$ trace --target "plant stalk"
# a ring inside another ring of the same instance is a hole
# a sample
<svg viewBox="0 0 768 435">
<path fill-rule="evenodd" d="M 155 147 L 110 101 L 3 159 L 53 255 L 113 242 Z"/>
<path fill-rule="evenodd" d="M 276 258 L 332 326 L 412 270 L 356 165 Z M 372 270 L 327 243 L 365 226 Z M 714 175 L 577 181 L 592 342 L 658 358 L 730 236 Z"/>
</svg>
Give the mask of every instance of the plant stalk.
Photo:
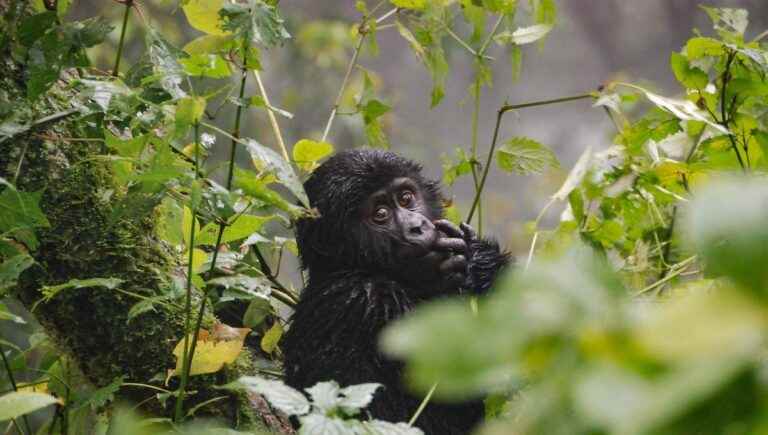
<svg viewBox="0 0 768 435">
<path fill-rule="evenodd" d="M 115 77 L 117 77 L 119 73 L 119 68 L 124 47 L 127 27 L 130 14 L 133 4 L 133 0 L 125 0 L 125 10 L 122 23 L 121 34 L 118 45 L 115 63 L 112 75 Z"/>
<path fill-rule="evenodd" d="M 490 148 L 481 179 L 479 188 L 476 193 L 474 200 L 466 221 L 470 222 L 478 205 L 487 177 L 490 168 L 498 137 L 501 121 L 505 113 L 509 111 L 531 107 L 541 106 L 561 103 L 589 98 L 594 98 L 593 92 L 574 96 L 560 98 L 548 100 L 537 101 L 514 105 L 504 105 L 498 110 L 497 117 Z"/>
<path fill-rule="evenodd" d="M 182 370 L 179 389 L 179 394 L 176 403 L 174 417 L 174 422 L 181 422 L 183 410 L 183 403 L 191 365 L 192 359 L 191 355 L 192 351 L 189 340 L 191 321 L 192 287 L 193 265 L 193 258 L 195 242 L 195 223 L 196 207 L 191 206 L 191 215 L 192 217 L 190 229 L 188 263 L 185 302 L 184 310 L 185 314 L 185 323 L 183 344 L 182 365 Z M 199 123 L 195 123 L 194 127 L 195 145 L 194 161 L 195 179 L 197 178 L 199 163 Z"/>
</svg>

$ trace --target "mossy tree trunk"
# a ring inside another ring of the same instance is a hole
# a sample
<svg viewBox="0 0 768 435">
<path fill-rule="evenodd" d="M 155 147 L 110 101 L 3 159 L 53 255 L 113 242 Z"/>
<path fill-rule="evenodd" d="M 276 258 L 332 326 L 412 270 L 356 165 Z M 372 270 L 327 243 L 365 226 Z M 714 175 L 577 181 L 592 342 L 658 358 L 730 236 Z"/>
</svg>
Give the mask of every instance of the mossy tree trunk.
<svg viewBox="0 0 768 435">
<path fill-rule="evenodd" d="M 94 157 L 104 153 L 103 142 L 72 139 L 98 137 L 102 133 L 88 130 L 89 123 L 79 115 L 72 115 L 47 124 L 42 124 L 0 143 L 0 177 L 14 182 L 19 191 L 42 192 L 41 207 L 51 225 L 35 233 L 41 245 L 31 252 L 36 264 L 25 271 L 13 293 L 33 314 L 60 348 L 95 386 L 105 386 L 120 376 L 133 383 L 152 383 L 151 379 L 176 366 L 171 350 L 183 336 L 184 312 L 173 304 L 163 305 L 129 320 L 128 312 L 140 299 L 128 293 L 150 297 L 160 294 L 181 262 L 178 255 L 165 248 L 155 236 L 153 212 L 149 211 L 139 219 L 114 217 L 115 195 L 110 194 L 114 186 L 109 166 Z M 235 395 L 232 400 L 218 401 L 206 406 L 206 412 L 245 427 L 282 426 L 263 401 L 258 398 Z M 8 43 L 0 47 L 0 87 L 4 103 L 14 104 L 26 99 L 24 63 L 13 60 Z M 71 99 L 64 79 L 50 92 L 36 101 L 24 103 L 35 119 L 70 110 Z M 46 302 L 41 302 L 43 286 L 96 277 L 121 279 L 120 291 L 98 288 L 67 289 Z M 28 1 L 0 0 L 0 11 L 4 19 L 4 32 L 13 31 L 21 17 L 31 13 Z M 198 392 L 188 397 L 189 406 L 225 393 L 210 388 L 213 377 L 195 377 L 190 389 Z M 154 395 L 156 391 L 138 388 L 121 388 L 121 399 L 138 402 Z M 240 374 L 249 374 L 247 362 L 228 368 L 231 379 Z M 154 411 L 170 415 L 173 400 L 169 400 L 164 409 L 156 401 Z"/>
</svg>

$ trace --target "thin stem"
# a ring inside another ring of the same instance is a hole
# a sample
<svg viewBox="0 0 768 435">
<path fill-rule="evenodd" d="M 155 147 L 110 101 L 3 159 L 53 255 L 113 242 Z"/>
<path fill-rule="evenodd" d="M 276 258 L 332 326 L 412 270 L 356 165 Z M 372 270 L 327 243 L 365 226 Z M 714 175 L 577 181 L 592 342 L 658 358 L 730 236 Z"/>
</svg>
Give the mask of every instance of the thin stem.
<svg viewBox="0 0 768 435">
<path fill-rule="evenodd" d="M 480 188 L 479 179 L 477 171 L 478 155 L 478 133 L 479 117 L 481 97 L 481 85 L 478 71 L 476 75 L 474 86 L 474 104 L 472 118 L 471 147 L 471 158 L 472 162 L 471 167 L 472 174 L 476 195 Z M 478 202 L 478 234 L 482 236 L 483 213 L 482 206 L 482 202 Z M 476 62 L 482 62 L 479 58 Z"/>
<path fill-rule="evenodd" d="M 0 347 L 0 355 L 2 359 L 5 370 L 11 384 L 13 391 L 18 391 L 18 387 L 14 377 L 12 369 L 6 356 L 4 351 Z M 34 433 L 32 431 L 26 415 L 23 415 L 22 417 L 27 433 L 32 434 Z M 20 426 L 14 420 L 20 433 L 24 433 Z"/>
<path fill-rule="evenodd" d="M 365 33 L 362 33 L 354 50 L 353 55 L 349 63 L 344 77 L 333 107 L 330 115 L 327 121 L 321 140 L 321 142 L 325 142 L 327 138 L 336 115 L 350 77 L 352 72 L 358 61 L 359 57 L 366 35 Z M 362 29 L 363 23 L 360 28 Z"/>
<path fill-rule="evenodd" d="M 473 48 L 454 32 L 449 26 L 445 25 L 445 29 L 449 36 L 451 36 L 458 44 L 464 48 L 471 54 L 474 56 L 478 56 L 478 53 Z"/>
<path fill-rule="evenodd" d="M 435 382 L 430 389 L 411 418 L 408 422 L 409 426 L 414 426 L 413 425 L 423 411 L 430 400 L 438 385 L 438 382 Z"/>
<path fill-rule="evenodd" d="M 765 30 L 753 39 L 751 42 L 758 42 L 767 37 L 768 37 L 768 30 Z"/>
<path fill-rule="evenodd" d="M 267 278 L 280 292 L 292 300 L 288 305 L 295 306 L 298 302 L 298 298 L 289 290 L 277 280 L 277 276 L 272 272 L 271 268 L 264 257 L 260 250 L 254 245 L 251 245 L 256 256 L 260 266 L 261 270 Z"/>
<path fill-rule="evenodd" d="M 174 421 L 180 422 L 182 418 L 184 396 L 188 380 L 192 360 L 189 339 L 189 335 L 191 322 L 192 287 L 193 265 L 194 263 L 193 258 L 195 242 L 195 221 L 196 207 L 193 205 L 191 209 L 192 220 L 191 221 L 189 242 L 188 251 L 189 249 L 185 302 L 184 310 L 185 314 L 185 321 L 182 360 L 182 370 L 179 391 L 179 395 L 176 402 Z M 195 178 L 197 179 L 199 160 L 199 122 L 194 125 L 195 145 L 194 162 L 195 168 Z"/>
<path fill-rule="evenodd" d="M 722 79 L 721 102 L 721 124 L 727 131 L 729 127 L 729 122 L 728 113 L 726 109 L 727 104 L 726 101 L 726 95 L 727 85 L 730 79 L 730 67 L 735 57 L 735 53 L 729 53 Z M 731 144 L 732 148 L 736 155 L 738 162 L 741 167 L 743 172 L 747 173 L 747 168 L 741 156 L 733 134 L 728 133 L 728 137 Z"/>
<path fill-rule="evenodd" d="M 15 186 L 16 185 L 18 177 L 19 177 L 24 159 L 28 148 L 29 141 L 24 141 L 24 146 L 23 146 L 21 154 L 20 154 L 17 166 L 12 182 Z"/>
<path fill-rule="evenodd" d="M 477 51 L 478 55 L 482 56 L 485 52 L 490 43 L 495 35 L 502 21 L 504 16 L 500 15 L 497 20 L 488 36 L 481 46 L 479 50 Z"/>
<path fill-rule="evenodd" d="M 689 265 L 696 260 L 697 256 L 695 255 L 674 265 L 672 268 L 674 271 L 670 273 L 663 278 L 653 283 L 634 294 L 635 297 L 639 296 L 662 285 L 684 272 L 688 265 Z"/>
<path fill-rule="evenodd" d="M 378 24 L 382 22 L 399 11 L 399 8 L 393 8 L 375 20 L 375 23 Z"/>
<path fill-rule="evenodd" d="M 532 107 L 549 105 L 595 97 L 592 93 L 578 95 L 554 99 L 538 101 L 514 105 L 504 105 L 499 109 L 490 149 L 485 165 L 483 169 L 483 174 L 471 208 L 466 221 L 470 222 L 473 216 L 483 190 L 491 164 L 497 141 L 501 122 L 503 115 L 508 111 Z"/>
<path fill-rule="evenodd" d="M 253 72 L 261 95 L 267 108 L 267 112 L 270 123 L 285 160 L 289 162 L 291 161 L 278 123 L 273 111 L 270 101 L 258 70 L 254 70 Z"/>
<path fill-rule="evenodd" d="M 231 145 L 229 159 L 228 174 L 226 182 L 226 189 L 230 191 L 232 187 L 235 161 L 235 156 L 236 146 L 239 141 L 241 121 L 243 111 L 241 105 L 238 105 L 235 116 L 235 122 L 231 138 Z M 191 364 L 194 356 L 208 298 L 208 290 L 206 289 L 203 293 L 202 299 L 193 330 L 193 337 L 188 357 L 187 372 Z M 247 82 L 247 66 L 248 42 L 247 38 L 243 38 L 242 44 L 243 50 L 243 63 L 241 71 L 242 76 L 240 84 L 239 95 L 239 100 L 242 100 Z M 215 270 L 220 246 L 222 242 L 223 234 L 226 226 L 226 222 L 222 222 L 219 226 L 215 248 L 213 252 L 209 274 Z M 180 415 L 180 408 L 177 406 L 177 415 Z M 196 137 L 196 143 L 200 139 Z M 185 391 L 182 388 L 181 395 Z"/>
<path fill-rule="evenodd" d="M 128 21 L 133 4 L 133 0 L 125 0 L 125 10 L 122 25 L 121 34 L 118 45 L 116 57 L 115 64 L 112 74 L 113 76 L 117 77 L 119 73 L 119 68 L 123 51 L 125 40 L 126 32 Z"/>
</svg>

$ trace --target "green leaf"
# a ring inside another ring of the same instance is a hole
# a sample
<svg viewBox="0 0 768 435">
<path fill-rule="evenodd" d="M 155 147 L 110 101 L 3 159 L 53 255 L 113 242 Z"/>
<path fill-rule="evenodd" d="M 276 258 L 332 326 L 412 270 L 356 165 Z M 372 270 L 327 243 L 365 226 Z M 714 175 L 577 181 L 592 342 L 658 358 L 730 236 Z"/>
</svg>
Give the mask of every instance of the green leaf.
<svg viewBox="0 0 768 435">
<path fill-rule="evenodd" d="M 0 295 L 4 294 L 5 291 L 12 288 L 16 285 L 18 278 L 22 272 L 32 266 L 35 262 L 33 258 L 26 254 L 18 254 L 3 261 L 0 265 Z"/>
<path fill-rule="evenodd" d="M 246 238 L 252 234 L 260 231 L 264 224 L 274 218 L 274 216 L 264 216 L 242 215 L 224 229 L 222 236 L 221 243 L 225 243 Z M 219 226 L 216 222 L 211 222 L 204 226 L 196 237 L 195 241 L 195 245 L 215 245 L 218 236 Z"/>
<path fill-rule="evenodd" d="M 307 139 L 300 139 L 294 146 L 292 152 L 294 162 L 300 167 L 306 171 L 310 171 L 317 166 L 317 162 L 321 159 L 331 154 L 334 149 L 330 143 L 326 142 L 318 142 Z"/>
<path fill-rule="evenodd" d="M 127 139 L 123 139 L 116 136 L 108 129 L 104 128 L 103 131 L 104 136 L 107 147 L 116 152 L 119 156 L 137 160 L 144 149 L 149 139 L 149 135 L 142 135 Z"/>
<path fill-rule="evenodd" d="M 175 113 L 176 133 L 177 137 L 181 137 L 194 125 L 200 122 L 204 114 L 206 105 L 206 100 L 202 97 L 185 97 L 178 100 Z"/>
<path fill-rule="evenodd" d="M 188 56 L 186 53 L 180 50 L 164 39 L 162 35 L 151 27 L 147 33 L 148 56 L 153 66 L 154 75 L 153 79 L 159 81 L 160 86 L 175 99 L 186 97 L 185 91 L 181 87 L 185 76 L 184 69 L 178 61 Z"/>
<path fill-rule="evenodd" d="M 17 418 L 29 413 L 39 410 L 51 405 L 58 404 L 63 404 L 60 400 L 48 394 L 33 392 L 11 392 L 0 397 L 0 421 L 4 421 Z"/>
<path fill-rule="evenodd" d="M 277 348 L 277 346 L 283 334 L 283 330 L 282 326 L 279 321 L 276 321 L 268 331 L 263 336 L 260 344 L 263 351 L 269 354 L 273 353 Z"/>
<path fill-rule="evenodd" d="M 222 8 L 224 4 L 224 0 L 188 0 L 182 7 L 185 14 L 191 26 L 209 35 L 225 35 L 228 33 L 222 28 L 222 23 L 219 18 L 219 12 Z"/>
<path fill-rule="evenodd" d="M 229 52 L 235 45 L 232 36 L 210 35 L 203 35 L 189 42 L 183 47 L 183 51 L 191 55 L 210 54 L 220 54 Z"/>
<path fill-rule="evenodd" d="M 115 395 L 123 384 L 124 380 L 123 376 L 118 376 L 109 384 L 90 393 L 81 401 L 76 402 L 72 407 L 72 410 L 76 410 L 88 406 L 91 410 L 96 411 L 103 407 L 114 400 Z"/>
<path fill-rule="evenodd" d="M 290 214 L 294 217 L 298 217 L 304 214 L 304 209 L 293 204 L 287 201 L 276 192 L 268 188 L 265 180 L 261 179 L 251 172 L 248 172 L 235 167 L 235 178 L 234 183 L 236 187 L 242 189 L 246 195 L 278 208 Z"/>
<path fill-rule="evenodd" d="M 91 278 L 89 279 L 74 279 L 62 284 L 51 286 L 44 286 L 40 289 L 45 301 L 48 301 L 54 297 L 62 291 L 70 289 L 78 289 L 85 288 L 102 287 L 111 290 L 115 289 L 125 281 L 117 278 Z"/>
<path fill-rule="evenodd" d="M 698 251 L 702 253 L 709 272 L 719 275 L 727 275 L 753 291 L 760 292 L 764 297 L 768 284 L 768 243 L 768 210 L 765 206 L 768 202 L 768 187 L 763 180 L 756 178 L 732 178 L 710 183 L 706 189 L 696 194 L 686 213 L 690 237 Z"/>
<path fill-rule="evenodd" d="M 670 113 L 681 120 L 688 121 L 699 121 L 704 122 L 719 132 L 726 134 L 731 134 L 728 130 L 719 124 L 714 120 L 705 112 L 697 106 L 692 101 L 675 99 L 664 97 L 651 92 L 639 87 L 633 86 L 643 92 L 650 101 L 660 108 Z"/>
<path fill-rule="evenodd" d="M 178 60 L 188 75 L 193 76 L 206 77 L 215 79 L 229 77 L 231 73 L 228 62 L 223 59 L 222 56 L 215 54 L 194 54 L 187 58 Z"/>
<path fill-rule="evenodd" d="M 398 8 L 416 10 L 423 10 L 426 6 L 428 0 L 390 0 L 391 3 Z"/>
<path fill-rule="evenodd" d="M 724 54 L 724 47 L 722 42 L 712 38 L 702 37 L 695 37 L 688 40 L 686 44 L 685 53 L 689 60 L 695 60 L 707 56 L 714 57 L 718 57 Z"/>
<path fill-rule="evenodd" d="M 260 325 L 264 320 L 268 316 L 273 312 L 270 302 L 266 299 L 257 297 L 252 299 L 243 317 L 243 327 L 254 328 Z"/>
<path fill-rule="evenodd" d="M 555 155 L 551 150 L 538 142 L 528 138 L 522 137 L 517 137 L 509 140 L 498 150 L 496 159 L 499 167 L 508 172 L 514 172 L 525 175 L 542 173 L 545 169 L 559 167 L 559 164 Z"/>
<path fill-rule="evenodd" d="M 701 5 L 699 6 L 705 11 L 712 21 L 716 30 L 730 33 L 734 32 L 742 37 L 748 25 L 748 11 L 744 9 L 726 8 L 714 8 Z"/>
<path fill-rule="evenodd" d="M 263 173 L 273 174 L 279 182 L 288 188 L 302 204 L 310 204 L 300 180 L 288 162 L 270 148 L 265 147 L 254 140 L 248 139 L 245 145 L 251 156 L 254 166 Z"/>
<path fill-rule="evenodd" d="M 450 186 L 459 178 L 464 175 L 471 173 L 472 169 L 471 162 L 463 149 L 457 147 L 456 152 L 456 161 L 445 155 L 442 157 L 443 179 L 443 183 Z"/>
<path fill-rule="evenodd" d="M 531 26 L 516 29 L 514 32 L 505 31 L 494 36 L 494 40 L 498 43 L 504 45 L 510 43 L 520 45 L 532 43 L 544 38 L 554 27 L 550 24 L 539 24 Z"/>
<path fill-rule="evenodd" d="M 13 186 L 6 182 L 4 179 L 0 178 L 0 185 L 4 184 L 7 186 L 0 193 L 0 232 L 5 232 L 21 228 L 50 227 L 49 222 L 39 206 L 40 199 L 42 195 L 42 192 L 29 193 L 16 190 Z"/>
<path fill-rule="evenodd" d="M 700 69 L 695 67 L 691 67 L 686 57 L 678 53 L 673 52 L 671 55 L 670 62 L 671 66 L 677 80 L 687 88 L 698 89 L 704 89 L 708 83 L 708 77 L 706 73 Z"/>
<path fill-rule="evenodd" d="M 276 46 L 291 37 L 284 26 L 284 22 L 275 6 L 267 4 L 261 0 L 247 0 L 242 2 L 234 3 L 227 2 L 223 7 L 220 14 L 225 21 L 224 30 L 232 32 L 251 41 L 256 44 L 266 46 Z"/>
</svg>

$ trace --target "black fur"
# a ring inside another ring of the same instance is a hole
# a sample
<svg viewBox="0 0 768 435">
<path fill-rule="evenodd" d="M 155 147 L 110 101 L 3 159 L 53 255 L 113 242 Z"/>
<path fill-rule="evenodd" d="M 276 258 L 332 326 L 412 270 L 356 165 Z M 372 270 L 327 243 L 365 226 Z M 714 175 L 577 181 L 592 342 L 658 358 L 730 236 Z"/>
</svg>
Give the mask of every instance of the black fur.
<svg viewBox="0 0 768 435">
<path fill-rule="evenodd" d="M 408 393 L 402 381 L 402 363 L 383 356 L 377 349 L 378 335 L 387 324 L 411 311 L 417 304 L 446 293 L 425 292 L 397 277 L 398 260 L 393 254 L 392 241 L 370 231 L 361 218 L 360 207 L 367 197 L 396 178 L 407 177 L 416 182 L 428 207 L 429 220 L 442 218 L 442 199 L 437 182 L 426 179 L 421 175 L 421 166 L 394 153 L 375 150 L 353 150 L 339 153 L 320 166 L 304 185 L 311 203 L 320 212 L 321 218 L 300 220 L 297 225 L 297 240 L 303 267 L 309 273 L 309 282 L 303 293 L 283 342 L 286 382 L 296 388 L 307 388 L 320 381 L 337 380 L 342 386 L 370 382 L 383 383 L 367 411 L 375 418 L 396 422 L 409 420 L 423 398 Z M 466 434 L 483 418 L 483 401 L 473 401 L 457 405 L 430 403 L 415 423 L 427 434 Z M 488 292 L 499 269 L 508 264 L 508 257 L 494 241 L 476 240 L 469 243 L 468 272 L 472 288 L 462 290 L 479 294 Z"/>
</svg>

